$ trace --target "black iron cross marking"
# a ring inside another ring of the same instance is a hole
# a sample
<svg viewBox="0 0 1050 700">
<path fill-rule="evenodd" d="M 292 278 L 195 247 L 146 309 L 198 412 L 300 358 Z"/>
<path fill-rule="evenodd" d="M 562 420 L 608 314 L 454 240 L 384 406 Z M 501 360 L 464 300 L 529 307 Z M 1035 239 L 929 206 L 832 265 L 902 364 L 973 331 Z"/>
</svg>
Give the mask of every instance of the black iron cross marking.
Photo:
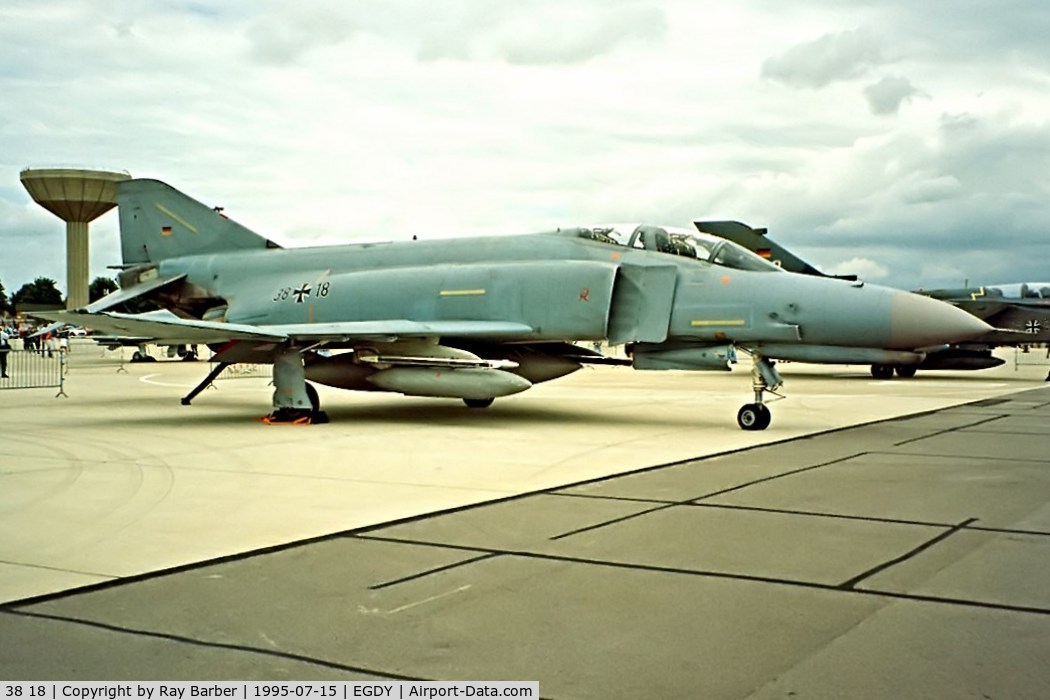
<svg viewBox="0 0 1050 700">
<path fill-rule="evenodd" d="M 1039 333 L 1041 329 L 1041 323 L 1037 320 L 1031 320 L 1026 322 L 1026 332 L 1033 334 Z"/>
<path fill-rule="evenodd" d="M 305 297 L 309 296 L 311 291 L 311 287 L 306 282 L 303 285 L 293 291 L 292 293 L 295 298 L 295 303 L 303 303 Z"/>
</svg>

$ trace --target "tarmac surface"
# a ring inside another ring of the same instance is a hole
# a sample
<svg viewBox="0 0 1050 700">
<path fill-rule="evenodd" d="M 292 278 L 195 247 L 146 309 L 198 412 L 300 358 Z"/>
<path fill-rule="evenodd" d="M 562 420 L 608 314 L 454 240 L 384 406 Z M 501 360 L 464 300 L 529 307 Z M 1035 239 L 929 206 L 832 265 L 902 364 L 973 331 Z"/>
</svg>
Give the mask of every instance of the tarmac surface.
<svg viewBox="0 0 1050 700">
<path fill-rule="evenodd" d="M 0 679 L 126 680 L 313 679 L 538 680 L 546 698 L 1050 697 L 1050 397 L 1045 360 L 975 373 L 921 373 L 912 380 L 872 381 L 864 369 L 782 365 L 788 399 L 772 405 L 773 424 L 760 434 L 735 427 L 735 410 L 750 397 L 746 366 L 731 373 L 647 373 L 612 367 L 579 373 L 477 411 L 456 402 L 321 390 L 331 424 L 301 428 L 256 423 L 270 402 L 265 378 L 223 379 L 185 408 L 177 402 L 207 371 L 207 364 L 164 362 L 118 367 L 96 348 L 75 344 L 65 399 L 46 389 L 0 392 Z"/>
</svg>

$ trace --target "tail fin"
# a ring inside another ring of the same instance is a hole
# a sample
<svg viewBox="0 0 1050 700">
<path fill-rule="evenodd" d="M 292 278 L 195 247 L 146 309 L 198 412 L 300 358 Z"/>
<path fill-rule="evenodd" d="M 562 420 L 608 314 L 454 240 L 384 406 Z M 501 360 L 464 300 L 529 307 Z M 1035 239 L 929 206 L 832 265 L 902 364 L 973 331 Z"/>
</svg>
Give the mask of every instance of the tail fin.
<svg viewBox="0 0 1050 700">
<path fill-rule="evenodd" d="M 237 250 L 276 248 L 280 246 L 222 215 L 219 210 L 207 206 L 160 181 L 147 179 L 133 179 L 119 183 L 117 195 L 123 263 L 127 266 L 155 262 L 174 257 Z"/>
<path fill-rule="evenodd" d="M 712 234 L 732 241 L 791 272 L 823 277 L 832 277 L 855 281 L 857 275 L 828 275 L 798 257 L 768 237 L 766 228 L 754 228 L 736 221 L 697 221 L 693 224 L 702 232 Z"/>
</svg>

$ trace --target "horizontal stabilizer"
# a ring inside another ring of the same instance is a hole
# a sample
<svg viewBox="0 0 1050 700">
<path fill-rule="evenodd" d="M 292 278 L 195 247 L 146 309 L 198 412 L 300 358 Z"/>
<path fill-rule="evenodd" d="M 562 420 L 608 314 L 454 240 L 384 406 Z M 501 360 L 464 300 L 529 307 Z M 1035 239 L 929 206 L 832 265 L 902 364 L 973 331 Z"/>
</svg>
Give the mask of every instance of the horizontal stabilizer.
<svg viewBox="0 0 1050 700">
<path fill-rule="evenodd" d="M 181 274 L 163 277 L 158 276 L 150 280 L 142 282 L 126 288 L 115 291 L 96 301 L 91 303 L 82 310 L 87 313 L 96 313 L 110 309 L 182 280 L 186 277 L 185 273 Z"/>
<path fill-rule="evenodd" d="M 102 332 L 109 335 L 151 339 L 155 342 L 191 344 L 220 342 L 233 339 L 248 340 L 264 340 L 278 342 L 288 339 L 284 335 L 271 333 L 256 326 L 182 319 L 167 311 L 153 312 L 142 314 L 127 314 L 112 312 L 91 313 L 72 311 L 39 314 L 45 317 Z"/>
</svg>

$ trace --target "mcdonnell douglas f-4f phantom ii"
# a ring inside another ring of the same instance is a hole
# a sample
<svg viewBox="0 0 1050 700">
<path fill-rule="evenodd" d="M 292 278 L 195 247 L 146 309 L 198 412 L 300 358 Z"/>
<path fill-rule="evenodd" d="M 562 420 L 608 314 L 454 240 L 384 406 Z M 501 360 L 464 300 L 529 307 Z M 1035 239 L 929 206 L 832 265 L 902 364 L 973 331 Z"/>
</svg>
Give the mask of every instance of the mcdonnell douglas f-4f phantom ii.
<svg viewBox="0 0 1050 700">
<path fill-rule="evenodd" d="M 963 342 L 957 342 L 939 350 L 931 350 L 918 358 L 896 353 L 869 354 L 845 353 L 836 357 L 808 358 L 792 354 L 772 355 L 776 358 L 815 362 L 871 364 L 871 375 L 880 379 L 892 378 L 894 372 L 901 377 L 913 377 L 918 369 L 961 370 L 977 370 L 999 366 L 1005 361 L 991 354 L 995 347 L 1050 343 L 1050 281 L 935 290 L 917 290 L 917 293 L 947 302 L 994 326 L 989 332 Z M 735 221 L 698 222 L 694 223 L 700 231 L 725 238 L 792 272 L 829 277 L 769 238 L 766 229 L 756 229 Z M 841 279 L 855 280 L 856 276 L 835 276 Z"/>
<path fill-rule="evenodd" d="M 118 183 L 118 201 L 123 264 L 118 291 L 80 310 L 61 314 L 60 319 L 112 334 L 151 337 L 168 344 L 209 344 L 219 365 L 184 403 L 229 363 L 273 364 L 273 422 L 323 420 L 311 381 L 342 388 L 462 399 L 469 407 L 487 407 L 493 400 L 575 371 L 585 364 L 616 362 L 571 342 L 602 340 L 626 346 L 636 369 L 728 370 L 731 345 L 753 354 L 753 401 L 739 410 L 737 423 L 746 430 L 765 429 L 771 418 L 763 397 L 783 382 L 761 349 L 763 343 L 816 347 L 885 348 L 906 353 L 988 332 L 987 324 L 941 301 L 888 288 L 788 273 L 735 245 L 720 239 L 644 225 L 630 230 L 577 228 L 527 235 L 284 249 L 160 181 L 139 179 Z M 112 310 L 136 297 L 147 299 L 167 310 L 138 316 Z"/>
</svg>

